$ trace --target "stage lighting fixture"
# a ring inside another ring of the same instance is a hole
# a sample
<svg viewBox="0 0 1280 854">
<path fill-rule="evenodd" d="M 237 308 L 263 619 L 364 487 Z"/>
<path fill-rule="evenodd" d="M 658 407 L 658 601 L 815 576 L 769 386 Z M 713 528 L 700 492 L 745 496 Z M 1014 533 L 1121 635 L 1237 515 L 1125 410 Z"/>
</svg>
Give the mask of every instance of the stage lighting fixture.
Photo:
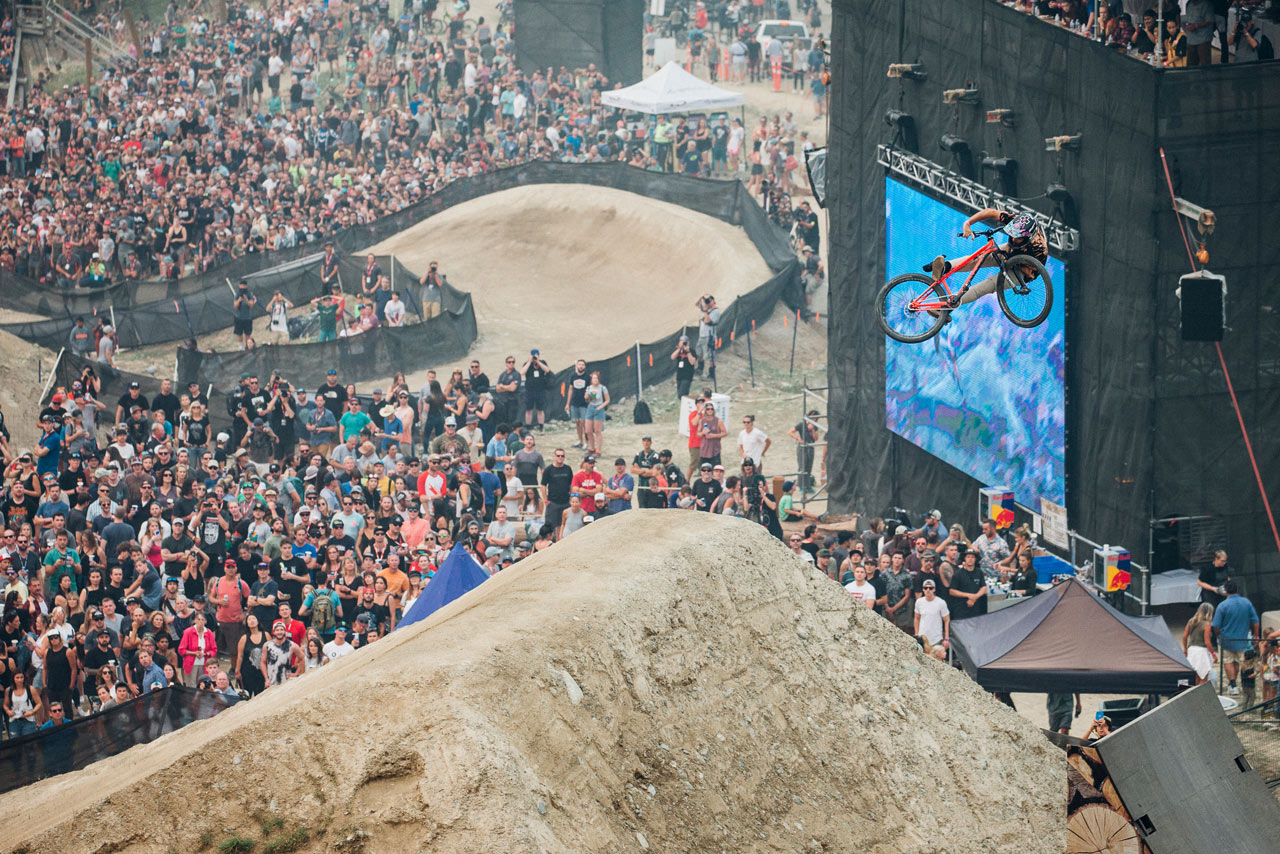
<svg viewBox="0 0 1280 854">
<path fill-rule="evenodd" d="M 1079 150 L 1081 146 L 1082 134 L 1076 134 L 1074 135 L 1062 135 L 1050 137 L 1045 139 L 1045 151 Z"/>
<path fill-rule="evenodd" d="M 944 90 L 942 94 L 944 104 L 951 105 L 959 103 L 965 103 L 970 104 L 979 102 L 979 94 L 977 88 L 960 88 Z"/>
<path fill-rule="evenodd" d="M 891 109 L 886 112 L 884 117 L 886 124 L 894 130 L 894 136 L 891 144 L 895 147 L 903 148 L 914 153 L 918 153 L 918 144 L 915 121 L 913 116 L 901 110 Z"/>
<path fill-rule="evenodd" d="M 1014 111 L 1010 109 L 995 109 L 986 111 L 986 124 L 999 124 L 1010 128 L 1014 126 Z"/>
<path fill-rule="evenodd" d="M 1005 195 L 1012 197 L 1018 197 L 1017 186 L 1018 164 L 1014 158 L 983 156 L 982 161 L 982 169 L 995 171 L 999 180 L 999 191 Z"/>
<path fill-rule="evenodd" d="M 1061 204 L 1071 199 L 1071 194 L 1063 185 L 1054 183 L 1049 185 L 1046 189 L 1046 195 L 1050 200 L 1056 204 Z"/>
<path fill-rule="evenodd" d="M 894 63 L 889 65 L 888 70 L 888 77 L 893 78 L 919 80 L 923 80 L 927 78 L 927 73 L 923 65 L 919 63 Z"/>
<path fill-rule="evenodd" d="M 952 166 L 955 171 L 967 178 L 973 178 L 973 160 L 971 150 L 968 142 L 962 138 L 949 134 L 943 134 L 939 141 L 940 148 L 951 153 L 953 162 Z"/>
<path fill-rule="evenodd" d="M 945 151 L 958 155 L 964 153 L 968 153 L 970 149 L 967 141 L 962 138 L 949 134 L 943 134 L 939 141 L 940 148 Z"/>
</svg>

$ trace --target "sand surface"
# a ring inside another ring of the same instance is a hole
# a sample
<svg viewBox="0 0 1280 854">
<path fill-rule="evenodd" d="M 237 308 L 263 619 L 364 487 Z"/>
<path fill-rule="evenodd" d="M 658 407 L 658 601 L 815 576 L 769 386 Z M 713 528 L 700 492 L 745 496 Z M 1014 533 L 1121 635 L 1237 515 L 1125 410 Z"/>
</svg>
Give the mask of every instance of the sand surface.
<svg viewBox="0 0 1280 854">
<path fill-rule="evenodd" d="M 521 364 L 534 346 L 556 371 L 576 360 L 611 357 L 638 340 L 647 342 L 668 335 L 682 324 L 697 324 L 696 298 L 703 293 L 714 293 L 721 307 L 770 278 L 771 272 L 742 229 L 681 207 L 619 190 L 585 185 L 533 185 L 491 194 L 444 211 L 367 250 L 393 254 L 410 269 L 423 272 L 434 259 L 455 286 L 473 294 L 480 335 L 462 365 L 477 357 L 492 378 L 501 370 L 503 357 L 515 354 Z M 410 381 L 416 387 L 420 377 L 411 374 Z"/>
<path fill-rule="evenodd" d="M 40 408 L 39 396 L 43 386 L 55 364 L 57 354 L 5 332 L 0 331 L 0 408 L 3 412 L 5 424 L 11 433 L 10 448 L 15 452 L 31 449 L 41 436 L 36 420 Z"/>
<path fill-rule="evenodd" d="M 214 848 L 234 835 L 249 836 L 264 850 L 266 838 L 306 830 L 298 851 L 433 852 L 633 851 L 1060 852 L 1064 847 L 1062 803 L 1066 770 L 1059 753 L 1027 722 L 989 697 L 962 674 L 923 657 L 904 634 L 854 603 L 841 588 L 794 557 L 757 525 L 691 512 L 633 511 L 600 522 L 487 582 L 429 619 L 229 711 L 85 770 L 0 796 L 0 839 L 6 849 L 44 847 L 51 838 L 65 851 L 191 851 Z"/>
</svg>

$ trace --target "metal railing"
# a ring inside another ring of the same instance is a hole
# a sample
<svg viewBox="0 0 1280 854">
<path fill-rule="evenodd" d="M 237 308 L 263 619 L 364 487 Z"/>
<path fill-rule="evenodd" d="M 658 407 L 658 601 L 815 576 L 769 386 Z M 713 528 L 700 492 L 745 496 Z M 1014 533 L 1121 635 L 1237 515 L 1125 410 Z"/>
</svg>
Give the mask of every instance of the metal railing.
<svg viewBox="0 0 1280 854">
<path fill-rule="evenodd" d="M 829 420 L 827 415 L 809 416 L 810 407 L 809 402 L 810 398 L 820 401 L 825 409 L 830 406 L 824 394 L 829 390 L 827 386 L 810 387 L 806 381 L 802 384 L 801 399 L 801 423 L 818 430 L 823 437 L 821 441 L 807 442 L 807 430 L 805 435 L 806 441 L 801 442 L 797 447 L 812 449 L 814 458 L 809 467 L 812 470 L 812 463 L 817 461 L 818 448 L 826 448 L 828 443 L 825 438 L 829 428 Z M 800 482 L 800 505 L 802 510 L 806 508 L 808 502 L 816 499 L 826 491 L 829 481 L 827 477 L 813 478 L 811 471 L 806 473 L 808 481 L 798 476 L 802 473 L 797 472 L 797 478 Z M 814 482 L 821 481 L 816 489 L 809 490 L 804 487 L 809 486 L 809 480 Z M 827 425 L 820 423 L 817 419 L 828 421 Z"/>
</svg>

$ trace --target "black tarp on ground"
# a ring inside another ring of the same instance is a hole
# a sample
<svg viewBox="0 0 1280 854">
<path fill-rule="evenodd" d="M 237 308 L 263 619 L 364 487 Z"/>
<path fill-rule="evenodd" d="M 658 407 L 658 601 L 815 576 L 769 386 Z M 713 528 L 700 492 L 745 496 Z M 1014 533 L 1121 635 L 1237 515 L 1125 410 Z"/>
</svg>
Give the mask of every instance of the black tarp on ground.
<svg viewBox="0 0 1280 854">
<path fill-rule="evenodd" d="M 211 718 L 233 704 L 233 699 L 216 693 L 175 686 L 145 694 L 126 703 L 58 727 L 41 730 L 29 735 L 0 741 L 0 792 L 13 790 L 47 777 L 79 770 L 94 762 L 114 756 L 136 745 L 147 743 L 196 721 Z"/>
<path fill-rule="evenodd" d="M 828 186 L 831 231 L 829 337 L 832 508 L 880 514 L 888 506 L 939 509 L 970 526 L 979 482 L 893 434 L 885 427 L 884 342 L 870 303 L 885 278 L 884 168 L 876 162 L 876 146 L 893 141 L 884 113 L 897 108 L 915 117 L 919 154 L 950 167 L 937 141 L 946 132 L 969 140 L 976 161 L 983 150 L 1018 160 L 1020 196 L 1033 199 L 1059 180 L 1074 196 L 1082 245 L 1067 260 L 1067 499 L 1070 526 L 1095 541 L 1122 544 L 1144 559 L 1148 519 L 1173 513 L 1225 516 L 1232 563 L 1257 603 L 1275 602 L 1280 564 L 1213 345 L 1181 342 L 1174 289 L 1189 268 L 1157 154 L 1165 146 L 1179 195 L 1218 213 L 1217 231 L 1209 239 L 1210 269 L 1229 276 L 1228 334 L 1223 347 L 1263 476 L 1274 493 L 1280 472 L 1280 315 L 1264 308 L 1280 302 L 1280 277 L 1273 274 L 1280 244 L 1264 235 L 1280 197 L 1280 174 L 1270 165 L 1280 160 L 1280 63 L 1161 71 L 991 0 L 835 0 L 833 74 Z M 923 62 L 927 80 L 891 80 L 885 76 L 892 62 Z M 1080 151 L 1045 152 L 1046 136 L 1083 133 Z M 943 105 L 942 89 L 977 87 L 979 104 Z M 1013 109 L 1014 128 L 985 125 L 986 109 Z M 1027 203 L 1050 213 L 1046 199 Z"/>
<path fill-rule="evenodd" d="M 1076 579 L 1067 579 L 1043 593 L 996 612 L 953 622 L 950 630 L 955 653 L 968 674 L 987 691 L 1000 692 L 1172 694 L 1195 683 L 1195 674 L 1160 616 L 1138 617 L 1126 616 L 1101 600 Z"/>
</svg>

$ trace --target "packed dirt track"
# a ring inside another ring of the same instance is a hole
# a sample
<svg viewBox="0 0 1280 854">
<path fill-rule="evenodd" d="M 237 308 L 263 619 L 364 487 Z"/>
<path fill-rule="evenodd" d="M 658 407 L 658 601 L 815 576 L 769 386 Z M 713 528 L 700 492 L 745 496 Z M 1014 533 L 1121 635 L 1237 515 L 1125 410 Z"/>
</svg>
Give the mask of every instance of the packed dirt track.
<svg viewBox="0 0 1280 854">
<path fill-rule="evenodd" d="M 636 510 L 609 517 L 502 573 L 425 621 L 263 696 L 77 774 L 48 780 L 0 798 L 4 850 L 40 850 L 53 838 L 64 852 L 212 850 L 233 837 L 254 839 L 257 851 L 288 837 L 297 851 L 433 852 L 796 851 L 869 852 L 1062 852 L 1065 768 L 1060 755 L 1035 728 L 961 675 L 918 653 L 908 636 L 854 603 L 840 587 L 796 558 L 757 525 L 702 513 Z"/>
</svg>

